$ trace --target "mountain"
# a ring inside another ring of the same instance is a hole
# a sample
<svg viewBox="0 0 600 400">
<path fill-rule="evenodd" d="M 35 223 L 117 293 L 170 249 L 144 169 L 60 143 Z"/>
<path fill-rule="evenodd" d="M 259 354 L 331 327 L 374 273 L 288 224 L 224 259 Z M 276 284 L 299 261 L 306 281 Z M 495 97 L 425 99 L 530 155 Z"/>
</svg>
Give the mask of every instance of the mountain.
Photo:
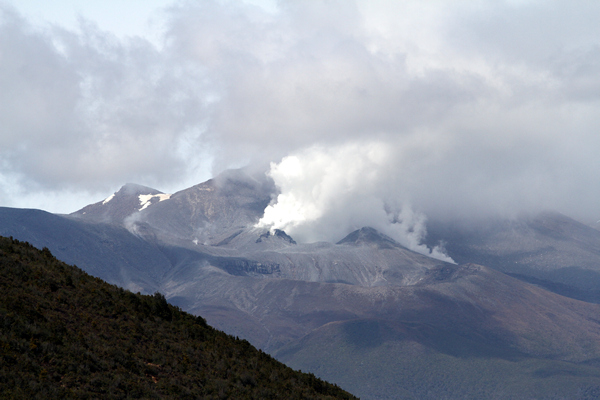
<svg viewBox="0 0 600 400">
<path fill-rule="evenodd" d="M 380 399 L 404 398 L 411 399 L 593 399 L 600 393 L 600 375 L 598 305 L 571 300 L 481 266 L 471 265 L 437 267 L 415 286 L 378 288 L 376 306 L 370 305 L 374 294 L 362 291 L 343 294 L 345 303 L 352 297 L 354 309 L 363 311 L 360 316 L 325 324 L 277 351 L 276 357 L 292 367 L 310 371 L 353 390 L 360 397 Z"/>
<path fill-rule="evenodd" d="M 352 399 L 350 394 L 311 375 L 294 371 L 254 348 L 246 341 L 227 335 L 208 326 L 203 318 L 190 315 L 168 304 L 163 296 L 157 293 L 152 296 L 137 295 L 101 281 L 76 268 L 57 261 L 47 249 L 40 251 L 25 243 L 0 237 L 0 363 L 0 398 L 12 399 L 49 398 L 191 398 L 219 398 Z"/>
<path fill-rule="evenodd" d="M 121 189 L 114 197 L 64 217 L 32 210 L 0 209 L 0 233 L 45 247 L 61 258 L 78 259 L 77 265 L 113 283 L 127 287 L 141 287 L 147 294 L 159 290 L 173 304 L 192 314 L 201 315 L 213 326 L 240 337 L 290 365 L 328 379 L 367 399 L 404 398 L 488 398 L 577 399 L 596 398 L 599 392 L 599 305 L 578 301 L 594 291 L 593 282 L 586 290 L 585 273 L 593 277 L 600 259 L 596 253 L 598 232 L 559 214 L 547 213 L 510 220 L 487 220 L 473 226 L 464 222 L 429 221 L 428 244 L 444 243 L 456 266 L 411 251 L 371 227 L 362 227 L 336 242 L 300 243 L 283 231 L 256 228 L 256 224 L 277 192 L 272 180 L 237 169 L 168 196 L 159 197 L 147 188 L 130 191 Z M 574 298 L 562 297 L 556 287 L 573 288 Z M 152 199 L 146 206 L 139 197 Z"/>
<path fill-rule="evenodd" d="M 511 219 L 490 219 L 473 222 L 452 221 L 448 222 L 431 221 L 428 225 L 428 240 L 432 243 L 443 241 L 448 254 L 458 263 L 473 262 L 488 266 L 528 282 L 535 284 L 562 295 L 586 301 L 600 303 L 600 231 L 555 212 L 544 212 L 534 215 L 525 215 Z"/>
<path fill-rule="evenodd" d="M 186 305 L 192 312 L 205 315 L 227 331 L 240 333 L 254 343 L 259 343 L 286 364 L 332 381 L 363 398 L 395 398 L 399 392 L 416 399 L 459 398 L 498 398 L 562 398 L 587 398 L 581 394 L 600 388 L 599 350 L 600 328 L 598 321 L 599 306 L 565 298 L 484 267 L 473 265 L 441 265 L 433 268 L 415 285 L 367 287 L 337 283 L 310 282 L 294 280 L 250 280 L 242 278 L 224 279 L 218 271 L 200 271 L 196 282 L 181 284 L 193 288 L 198 302 Z M 506 382 L 512 382 L 511 386 L 499 390 Z"/>
<path fill-rule="evenodd" d="M 87 206 L 71 214 L 73 216 L 83 217 L 87 220 L 91 220 L 96 222 L 115 223 L 121 223 L 129 216 L 148 207 L 150 205 L 170 198 L 170 195 L 162 193 L 158 190 L 135 184 L 128 183 L 115 193 L 104 200 Z"/>
<path fill-rule="evenodd" d="M 47 247 L 61 260 L 80 267 L 91 274 L 130 290 L 151 293 L 159 289 L 161 278 L 170 267 L 170 262 L 157 246 L 144 240 L 128 231 L 125 227 L 116 224 L 96 223 L 52 214 L 41 210 L 19 209 L 0 207 L 0 236 L 11 236 L 30 243 L 39 248 Z"/>
<path fill-rule="evenodd" d="M 170 195 L 165 195 L 156 190 L 137 185 L 127 184 L 114 195 L 103 201 L 86 207 L 70 215 L 87 221 L 97 222 L 101 216 L 102 220 L 124 225 L 131 231 L 151 240 L 155 237 L 162 242 L 177 245 L 187 245 L 191 243 L 216 244 L 225 240 L 258 221 L 266 207 L 270 202 L 275 189 L 272 182 L 261 176 L 251 176 L 241 170 L 232 170 L 223 173 L 215 178 Z"/>
<path fill-rule="evenodd" d="M 380 233 L 372 227 L 364 227 L 351 233 L 337 243 L 338 244 L 346 244 L 354 246 L 359 246 L 363 244 L 374 246 L 380 249 L 388 249 L 400 247 L 395 241 L 386 235 Z"/>
</svg>

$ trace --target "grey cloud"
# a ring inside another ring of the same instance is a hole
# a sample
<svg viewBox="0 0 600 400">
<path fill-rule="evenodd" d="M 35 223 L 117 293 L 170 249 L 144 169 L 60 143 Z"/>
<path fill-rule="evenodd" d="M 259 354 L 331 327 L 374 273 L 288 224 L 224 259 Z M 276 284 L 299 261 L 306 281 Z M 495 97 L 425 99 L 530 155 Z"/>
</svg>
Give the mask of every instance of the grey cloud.
<svg viewBox="0 0 600 400">
<path fill-rule="evenodd" d="M 280 15 L 272 16 L 265 15 L 258 21 L 240 20 L 236 10 L 229 5 L 211 4 L 218 10 L 193 7 L 175 12 L 171 42 L 191 44 L 201 40 L 201 45 L 186 47 L 186 55 L 202 64 L 209 57 L 217 65 L 209 64 L 211 76 L 224 85 L 220 100 L 215 106 L 211 121 L 215 139 L 226 152 L 220 164 L 228 165 L 230 157 L 251 161 L 258 158 L 277 159 L 294 150 L 317 143 L 334 144 L 372 134 L 394 134 L 411 129 L 419 121 L 431 120 L 434 114 L 450 110 L 458 102 L 471 100 L 471 95 L 461 81 L 474 78 L 455 74 L 433 73 L 420 80 L 410 80 L 402 56 L 390 61 L 386 55 L 373 54 L 367 47 L 366 33 L 358 17 L 350 17 L 342 23 L 335 12 L 321 4 L 317 13 L 314 3 L 297 3 L 283 7 Z M 226 41 L 222 27 L 240 26 L 247 35 L 242 46 L 236 39 L 237 31 Z M 215 57 L 214 47 L 205 45 L 216 41 L 225 45 Z M 224 15 L 229 15 L 229 23 L 223 23 Z M 207 18 L 217 14 L 217 19 Z"/>
<path fill-rule="evenodd" d="M 550 1 L 512 2 L 503 1 L 493 2 L 479 2 L 478 6 L 472 6 L 465 2 L 459 7 L 451 7 L 451 20 L 447 23 L 445 32 L 452 46 L 479 56 L 493 57 L 500 62 L 524 63 L 535 63 L 541 68 L 551 67 L 553 58 L 558 57 L 572 50 L 590 47 L 597 43 L 597 17 L 600 12 L 600 6 L 597 2 L 583 1 L 567 2 L 555 0 Z"/>
<path fill-rule="evenodd" d="M 178 2 L 165 14 L 166 28 L 164 47 L 157 49 L 141 38 L 122 41 L 84 21 L 80 33 L 57 29 L 35 30 L 11 11 L 2 11 L 0 45 L 9 62 L 2 65 L 1 136 L 4 177 L 56 190 L 63 188 L 91 190 L 133 181 L 152 186 L 187 184 L 213 159 L 214 172 L 251 163 L 280 165 L 283 157 L 296 155 L 306 170 L 327 160 L 339 180 L 360 156 L 342 149 L 386 147 L 386 161 L 366 168 L 362 173 L 375 175 L 370 182 L 355 178 L 356 185 L 369 185 L 371 193 L 351 202 L 360 187 L 347 188 L 348 198 L 333 201 L 302 196 L 299 191 L 328 185 L 317 174 L 288 184 L 289 192 L 303 199 L 301 204 L 324 204 L 332 210 L 318 224 L 341 227 L 371 222 L 382 225 L 400 211 L 384 211 L 391 204 L 409 204 L 414 211 L 430 217 L 509 214 L 551 207 L 580 218 L 597 218 L 600 190 L 596 149 L 600 148 L 598 100 L 600 51 L 599 6 L 591 2 L 401 2 L 324 2 L 284 1 L 274 13 L 239 2 Z M 310 226 L 298 226 L 309 237 Z M 368 217 L 371 208 L 379 207 L 373 218 Z"/>
<path fill-rule="evenodd" d="M 198 139 L 205 116 L 198 80 L 181 66 L 174 66 L 157 50 L 144 40 L 135 38 L 123 43 L 108 33 L 100 31 L 91 22 L 83 21 L 79 33 L 65 31 L 57 27 L 33 28 L 9 8 L 2 8 L 2 23 L 0 27 L 0 53 L 3 57 L 0 67 L 1 92 L 0 129 L 1 156 L 5 163 L 4 175 L 16 174 L 23 177 L 18 181 L 24 190 L 71 190 L 106 191 L 116 184 L 130 180 L 141 180 L 154 184 L 163 184 L 178 175 L 189 173 L 187 163 L 191 161 L 181 157 L 181 146 L 187 154 L 191 145 L 199 156 L 204 150 Z"/>
</svg>

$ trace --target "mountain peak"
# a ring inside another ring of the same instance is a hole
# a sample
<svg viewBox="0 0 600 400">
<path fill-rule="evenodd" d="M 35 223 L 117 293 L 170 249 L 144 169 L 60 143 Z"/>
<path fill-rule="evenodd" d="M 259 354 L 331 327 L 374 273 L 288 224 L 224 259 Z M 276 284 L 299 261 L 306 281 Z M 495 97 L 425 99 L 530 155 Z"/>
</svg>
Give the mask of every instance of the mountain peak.
<svg viewBox="0 0 600 400">
<path fill-rule="evenodd" d="M 91 219 L 99 222 L 118 223 L 122 222 L 125 218 L 134 213 L 142 210 L 157 202 L 169 199 L 170 195 L 149 187 L 133 183 L 127 183 L 114 193 L 102 201 L 87 206 L 71 214 L 73 216 Z"/>
<path fill-rule="evenodd" d="M 127 183 L 121 187 L 115 194 L 125 195 L 127 196 L 143 194 L 160 194 L 164 193 L 153 188 L 152 188 L 134 183 Z"/>
<path fill-rule="evenodd" d="M 383 234 L 371 227 L 363 227 L 349 234 L 337 243 L 339 245 L 343 245 L 343 244 L 356 246 L 363 245 L 375 245 L 381 248 L 393 248 L 402 247 L 401 245 L 387 235 Z"/>
</svg>

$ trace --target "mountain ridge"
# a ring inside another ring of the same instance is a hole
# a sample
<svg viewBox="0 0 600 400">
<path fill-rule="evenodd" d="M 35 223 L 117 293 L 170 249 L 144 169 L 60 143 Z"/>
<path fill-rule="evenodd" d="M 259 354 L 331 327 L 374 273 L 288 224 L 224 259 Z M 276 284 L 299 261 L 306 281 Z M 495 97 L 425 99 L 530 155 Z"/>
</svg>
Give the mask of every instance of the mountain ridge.
<svg viewBox="0 0 600 400">
<path fill-rule="evenodd" d="M 284 232 L 255 227 L 275 192 L 268 179 L 250 177 L 242 171 L 235 171 L 172 194 L 168 200 L 155 201 L 141 211 L 138 197 L 135 212 L 120 222 L 102 223 L 85 216 L 47 216 L 36 221 L 17 218 L 21 211 L 0 209 L 0 234 L 25 233 L 53 251 L 65 247 L 64 256 L 86 253 L 85 267 L 104 274 L 111 282 L 125 285 L 133 283 L 164 292 L 167 299 L 185 310 L 204 316 L 211 325 L 245 339 L 289 364 L 331 380 L 367 399 L 389 398 L 400 392 L 411 398 L 583 398 L 600 387 L 597 380 L 599 351 L 598 305 L 566 298 L 526 282 L 538 279 L 558 285 L 569 283 L 569 268 L 578 267 L 593 277 L 600 252 L 600 237 L 566 217 L 547 214 L 513 220 L 498 219 L 476 227 L 428 220 L 426 244 L 446 243 L 449 254 L 458 264 L 451 264 L 415 253 L 377 230 L 366 226 L 349 233 L 337 243 L 300 243 Z M 135 257 L 130 260 L 123 254 L 136 254 L 157 261 L 154 280 Z M 582 295 L 581 270 L 575 269 L 573 291 Z M 113 263 L 111 268 L 99 268 L 100 258 L 110 250 Z M 564 264 L 571 253 L 589 264 Z M 413 361 L 419 374 L 412 373 L 408 360 Z M 513 382 L 509 388 L 501 388 L 505 381 Z M 428 372 L 426 365 L 441 365 Z M 479 387 L 475 375 L 486 382 Z M 359 359 L 369 366 L 365 371 L 360 365 Z M 488 376 L 482 375 L 484 370 L 495 372 Z"/>
<path fill-rule="evenodd" d="M 560 294 L 586 301 L 600 303 L 600 231 L 572 219 L 560 213 L 547 211 L 534 215 L 524 215 L 517 219 L 493 219 L 483 220 L 476 223 L 445 222 L 433 221 L 428 224 L 428 244 L 443 240 L 448 254 L 459 263 L 472 262 L 483 264 Z"/>
</svg>

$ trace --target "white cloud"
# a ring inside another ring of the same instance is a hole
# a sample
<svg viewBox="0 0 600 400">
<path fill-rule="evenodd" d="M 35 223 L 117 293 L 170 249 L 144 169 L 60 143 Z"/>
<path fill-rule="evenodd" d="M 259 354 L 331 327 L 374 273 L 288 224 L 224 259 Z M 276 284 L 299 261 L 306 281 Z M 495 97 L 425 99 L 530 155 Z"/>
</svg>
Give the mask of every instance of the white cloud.
<svg viewBox="0 0 600 400">
<path fill-rule="evenodd" d="M 259 224 L 277 229 L 282 229 L 296 236 L 302 241 L 331 240 L 340 239 L 351 230 L 367 225 L 367 221 L 378 218 L 385 220 L 386 215 L 376 215 L 383 212 L 381 200 L 373 192 L 379 191 L 379 177 L 380 171 L 388 156 L 388 152 L 385 146 L 378 144 L 350 144 L 334 148 L 310 148 L 297 155 L 286 156 L 279 164 L 272 164 L 269 174 L 281 191 L 275 203 L 265 209 L 265 215 Z M 344 225 L 330 225 L 331 220 L 339 219 L 339 212 L 345 215 Z M 373 216 L 365 216 L 365 210 L 370 210 Z"/>
<path fill-rule="evenodd" d="M 361 210 L 398 200 L 402 210 L 410 203 L 414 214 L 437 218 L 553 208 L 581 218 L 597 217 L 600 196 L 597 128 L 600 124 L 600 26 L 600 5 L 594 2 L 528 1 L 401 2 L 387 1 L 283 1 L 265 8 L 248 2 L 178 2 L 164 14 L 164 41 L 160 48 L 140 38 L 121 39 L 85 20 L 78 31 L 34 27 L 5 6 L 0 10 L 0 85 L 0 155 L 3 161 L 0 179 L 14 184 L 0 193 L 2 201 L 17 206 L 15 193 L 52 192 L 100 193 L 102 199 L 125 182 L 134 181 L 171 192 L 207 177 L 210 162 L 216 171 L 249 163 L 274 163 L 271 172 L 283 189 L 280 207 L 302 204 L 297 220 L 269 213 L 271 223 L 287 224 L 309 236 L 307 223 L 352 227 L 361 223 Z M 335 190 L 360 193 L 360 185 L 371 194 L 356 197 L 357 203 L 336 199 Z M 294 177 L 288 168 L 296 158 L 300 172 Z M 367 155 L 373 148 L 384 155 L 378 160 Z M 390 213 L 382 212 L 372 217 L 383 222 Z"/>
<path fill-rule="evenodd" d="M 281 192 L 270 206 L 266 207 L 264 216 L 257 226 L 284 230 L 302 242 L 323 241 L 337 242 L 350 232 L 365 226 L 373 227 L 389 235 L 410 249 L 448 261 L 452 260 L 438 248 L 431 250 L 421 244 L 426 234 L 425 215 L 412 210 L 402 186 L 387 186 L 402 180 L 390 180 L 390 164 L 395 164 L 391 157 L 398 155 L 392 153 L 389 146 L 383 143 L 359 142 L 329 148 L 313 147 L 294 155 L 284 157 L 280 163 L 271 165 L 269 174 Z"/>
</svg>

